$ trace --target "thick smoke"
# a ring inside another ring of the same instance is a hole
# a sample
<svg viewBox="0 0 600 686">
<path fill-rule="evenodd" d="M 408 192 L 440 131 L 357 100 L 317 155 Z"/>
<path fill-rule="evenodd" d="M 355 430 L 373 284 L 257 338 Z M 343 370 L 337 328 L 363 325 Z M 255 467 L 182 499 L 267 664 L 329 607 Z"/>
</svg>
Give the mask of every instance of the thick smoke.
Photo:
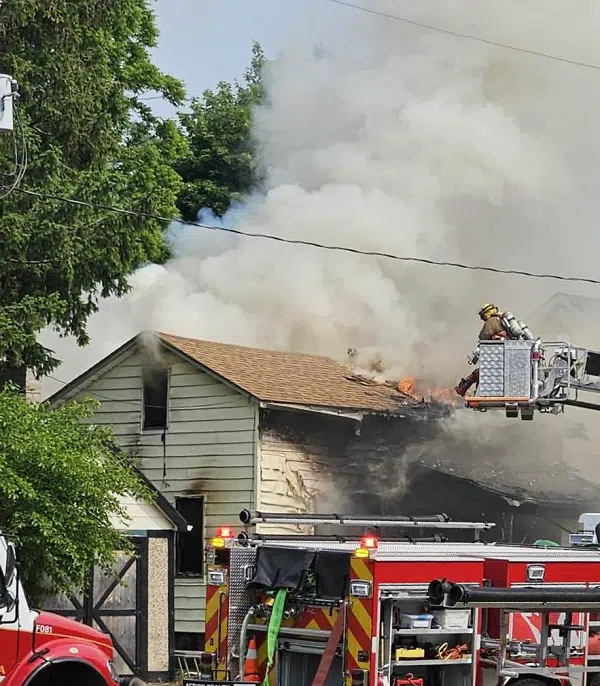
<svg viewBox="0 0 600 686">
<path fill-rule="evenodd" d="M 255 112 L 255 130 L 267 179 L 263 189 L 223 219 L 224 224 L 248 231 L 373 251 L 517 269 L 591 276 L 597 273 L 597 204 L 591 180 L 599 177 L 600 139 L 597 135 L 598 71 L 456 37 L 341 7 L 338 21 L 328 29 L 326 53 L 315 52 L 313 41 L 300 37 L 265 73 L 269 101 Z M 67 362 L 56 373 L 66 381 L 144 327 L 239 344 L 325 354 L 344 360 L 349 347 L 358 349 L 357 364 L 365 368 L 377 356 L 387 376 L 416 375 L 438 386 L 453 385 L 465 369 L 465 354 L 473 347 L 479 324 L 475 313 L 482 302 L 493 301 L 523 317 L 557 290 L 556 282 L 423 265 L 248 238 L 174 225 L 170 231 L 175 257 L 166 267 L 146 266 L 132 278 L 133 292 L 121 301 L 106 301 L 90 324 L 92 343 L 83 351 L 45 338 Z M 512 0 L 423 2 L 363 0 L 365 6 L 456 31 L 573 60 L 600 63 L 595 31 L 600 15 L 598 3 L 581 0 L 576 9 L 558 0 L 539 0 L 533 5 Z M 213 225 L 219 222 L 205 210 L 200 219 Z"/>
</svg>

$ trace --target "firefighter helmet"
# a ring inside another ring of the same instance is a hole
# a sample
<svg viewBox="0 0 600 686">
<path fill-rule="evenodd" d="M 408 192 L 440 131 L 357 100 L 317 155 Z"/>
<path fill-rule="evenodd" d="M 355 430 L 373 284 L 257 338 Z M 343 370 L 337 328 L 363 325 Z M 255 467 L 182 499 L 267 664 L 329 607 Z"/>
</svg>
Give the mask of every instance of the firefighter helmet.
<svg viewBox="0 0 600 686">
<path fill-rule="evenodd" d="M 485 303 L 481 308 L 478 313 L 480 318 L 485 321 L 494 314 L 498 313 L 498 309 L 496 305 L 488 303 Z"/>
</svg>

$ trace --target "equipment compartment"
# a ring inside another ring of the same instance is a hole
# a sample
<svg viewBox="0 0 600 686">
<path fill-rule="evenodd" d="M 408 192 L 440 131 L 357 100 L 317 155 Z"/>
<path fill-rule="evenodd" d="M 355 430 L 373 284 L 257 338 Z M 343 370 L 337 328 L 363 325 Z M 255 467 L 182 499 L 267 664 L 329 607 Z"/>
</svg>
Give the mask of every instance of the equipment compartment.
<svg viewBox="0 0 600 686">
<path fill-rule="evenodd" d="M 411 674 L 415 680 L 422 679 L 425 684 L 450 684 L 454 686 L 470 686 L 473 682 L 473 648 L 475 644 L 473 618 L 476 611 L 469 610 L 449 611 L 441 613 L 448 626 L 441 626 L 434 613 L 429 611 L 426 587 L 407 586 L 390 592 L 390 597 L 382 597 L 380 603 L 380 615 L 381 619 L 378 672 L 387 676 L 391 685 Z M 424 617 L 429 626 L 405 626 L 407 622 Z"/>
</svg>

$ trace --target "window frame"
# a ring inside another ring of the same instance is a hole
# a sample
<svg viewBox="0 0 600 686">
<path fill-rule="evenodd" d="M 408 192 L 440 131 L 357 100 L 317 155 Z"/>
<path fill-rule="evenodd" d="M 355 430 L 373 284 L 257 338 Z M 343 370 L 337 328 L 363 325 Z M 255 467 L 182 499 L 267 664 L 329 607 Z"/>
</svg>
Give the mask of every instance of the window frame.
<svg viewBox="0 0 600 686">
<path fill-rule="evenodd" d="M 162 434 L 170 429 L 170 401 L 171 379 L 171 368 L 168 366 L 159 368 L 166 373 L 166 396 L 165 423 L 165 427 L 145 427 L 145 392 L 146 385 L 145 380 L 146 374 L 153 371 L 152 367 L 142 367 L 140 383 L 141 389 L 140 434 Z"/>
<path fill-rule="evenodd" d="M 196 573 L 194 572 L 180 572 L 179 568 L 180 560 L 181 536 L 191 532 L 177 532 L 175 544 L 175 579 L 180 580 L 193 582 L 204 581 L 206 574 L 206 562 L 204 553 L 206 537 L 205 533 L 206 529 L 206 508 L 207 502 L 205 494 L 183 494 L 174 496 L 174 506 L 183 517 L 186 516 L 178 509 L 178 501 L 184 500 L 185 501 L 197 500 L 201 501 L 202 523 L 200 534 L 200 538 L 202 546 L 202 552 L 201 571 Z M 194 526 L 193 532 L 198 533 L 197 527 Z"/>
</svg>

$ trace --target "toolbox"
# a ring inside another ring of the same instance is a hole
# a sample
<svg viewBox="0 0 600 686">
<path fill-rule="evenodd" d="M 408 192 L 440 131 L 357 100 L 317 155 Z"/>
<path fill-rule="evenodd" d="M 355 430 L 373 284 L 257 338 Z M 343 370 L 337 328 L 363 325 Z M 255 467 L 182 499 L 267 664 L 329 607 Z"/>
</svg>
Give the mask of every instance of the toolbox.
<svg viewBox="0 0 600 686">
<path fill-rule="evenodd" d="M 434 615 L 429 613 L 419 614 L 400 613 L 400 628 L 405 629 L 427 629 L 431 628 L 431 625 Z"/>
<path fill-rule="evenodd" d="M 394 682 L 394 686 L 424 686 L 424 679 L 421 677 L 416 677 L 411 673 L 405 675 L 401 675 L 396 678 Z"/>
<path fill-rule="evenodd" d="M 465 610 L 458 610 L 452 609 L 450 610 L 434 610 L 433 615 L 437 624 L 443 629 L 468 629 L 471 615 L 471 611 L 469 609 Z"/>
</svg>

